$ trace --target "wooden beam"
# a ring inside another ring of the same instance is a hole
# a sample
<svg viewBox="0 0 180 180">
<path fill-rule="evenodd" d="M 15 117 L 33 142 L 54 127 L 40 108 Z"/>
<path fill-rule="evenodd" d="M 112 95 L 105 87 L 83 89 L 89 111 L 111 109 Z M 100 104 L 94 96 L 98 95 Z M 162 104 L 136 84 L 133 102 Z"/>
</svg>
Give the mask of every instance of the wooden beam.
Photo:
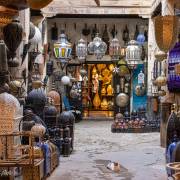
<svg viewBox="0 0 180 180">
<path fill-rule="evenodd" d="M 100 6 L 100 0 L 94 0 L 98 7 Z"/>
<path fill-rule="evenodd" d="M 41 9 L 42 14 L 46 17 L 50 17 L 55 16 L 58 14 L 95 14 L 116 15 L 116 14 L 119 15 L 138 15 L 143 17 L 147 17 L 150 15 L 151 9 L 150 7 L 124 7 L 118 8 L 112 7 L 114 8 L 104 7 L 69 7 L 54 6 L 51 6 Z"/>
</svg>

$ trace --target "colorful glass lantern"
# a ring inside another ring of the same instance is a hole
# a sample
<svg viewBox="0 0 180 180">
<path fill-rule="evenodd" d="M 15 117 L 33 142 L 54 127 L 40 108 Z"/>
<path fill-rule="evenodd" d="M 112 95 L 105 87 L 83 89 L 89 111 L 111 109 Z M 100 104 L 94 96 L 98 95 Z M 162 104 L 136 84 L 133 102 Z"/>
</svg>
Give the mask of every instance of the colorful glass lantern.
<svg viewBox="0 0 180 180">
<path fill-rule="evenodd" d="M 80 62 L 84 62 L 85 58 L 86 60 L 87 52 L 87 46 L 86 42 L 82 39 L 81 38 L 78 42 L 77 46 L 76 47 L 76 54 Z"/>
<path fill-rule="evenodd" d="M 109 50 L 109 54 L 112 58 L 112 60 L 117 61 L 119 60 L 121 49 L 119 41 L 117 38 L 116 38 L 112 39 L 112 41 L 110 43 Z"/>
<path fill-rule="evenodd" d="M 66 62 L 71 59 L 72 45 L 69 41 L 68 43 L 67 37 L 64 33 L 63 30 L 60 36 L 59 41 L 54 44 L 54 53 L 55 57 L 61 61 L 62 62 Z"/>
<path fill-rule="evenodd" d="M 88 46 L 88 50 L 90 54 L 94 54 L 98 60 L 102 59 L 102 58 L 105 54 L 107 50 L 107 46 L 105 42 L 103 41 L 102 40 L 99 36 L 98 38 L 98 32 L 95 38 L 94 38 L 92 42 L 90 42 Z"/>
<path fill-rule="evenodd" d="M 135 40 L 131 40 L 128 44 L 127 48 L 126 49 L 126 60 L 129 67 L 133 69 L 134 67 L 135 69 L 137 65 L 141 63 L 141 56 L 142 52 L 141 48 Z"/>
</svg>

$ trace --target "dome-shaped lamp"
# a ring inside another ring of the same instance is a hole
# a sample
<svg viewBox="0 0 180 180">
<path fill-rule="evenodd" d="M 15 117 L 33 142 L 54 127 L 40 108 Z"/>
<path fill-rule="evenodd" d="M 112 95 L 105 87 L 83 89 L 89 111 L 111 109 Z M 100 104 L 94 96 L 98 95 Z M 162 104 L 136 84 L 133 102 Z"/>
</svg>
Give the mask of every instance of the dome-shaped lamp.
<svg viewBox="0 0 180 180">
<path fill-rule="evenodd" d="M 58 43 L 57 41 L 54 45 L 54 52 L 55 58 L 60 60 L 62 62 L 66 62 L 71 59 L 72 45 L 70 42 L 68 42 L 66 35 L 65 36 L 64 31 L 61 31 L 60 37 L 58 41 Z"/>
<path fill-rule="evenodd" d="M 94 54 L 98 60 L 102 59 L 105 54 L 107 50 L 107 46 L 105 42 L 103 41 L 102 40 L 98 35 L 98 33 L 95 38 L 94 37 L 93 41 L 88 44 L 88 50 L 90 54 Z"/>
<path fill-rule="evenodd" d="M 109 50 L 109 54 L 111 57 L 113 62 L 114 61 L 118 61 L 120 57 L 121 48 L 120 45 L 119 40 L 116 38 L 112 39 L 112 41 L 110 43 Z"/>
<path fill-rule="evenodd" d="M 31 108 L 32 108 L 34 113 L 41 116 L 45 105 L 46 103 L 46 96 L 43 89 L 41 88 L 36 88 L 34 89 L 28 93 L 28 95 L 26 99 L 26 105 Z"/>
<path fill-rule="evenodd" d="M 63 85 L 67 85 L 70 84 L 70 78 L 67 76 L 63 76 L 61 79 L 61 81 Z"/>
<path fill-rule="evenodd" d="M 136 68 L 137 65 L 142 63 L 141 58 L 142 50 L 141 48 L 135 40 L 131 40 L 128 44 L 127 48 L 126 49 L 126 60 L 129 67 L 133 69 Z"/>
<path fill-rule="evenodd" d="M 1 135 L 3 133 L 11 133 L 15 131 L 18 131 L 19 129 L 18 127 L 21 119 L 22 117 L 22 111 L 18 100 L 12 95 L 5 92 L 0 94 L 0 112 L 1 116 L 0 120 L 1 122 L 0 131 Z"/>
<path fill-rule="evenodd" d="M 84 41 L 86 40 L 80 39 L 77 44 L 76 49 L 76 54 L 78 58 L 78 59 L 80 62 L 84 62 L 86 58 L 87 54 L 87 43 Z"/>
<path fill-rule="evenodd" d="M 64 125 L 71 125 L 75 122 L 75 118 L 72 112 L 70 111 L 66 111 L 62 112 L 58 118 L 58 123 Z"/>
</svg>

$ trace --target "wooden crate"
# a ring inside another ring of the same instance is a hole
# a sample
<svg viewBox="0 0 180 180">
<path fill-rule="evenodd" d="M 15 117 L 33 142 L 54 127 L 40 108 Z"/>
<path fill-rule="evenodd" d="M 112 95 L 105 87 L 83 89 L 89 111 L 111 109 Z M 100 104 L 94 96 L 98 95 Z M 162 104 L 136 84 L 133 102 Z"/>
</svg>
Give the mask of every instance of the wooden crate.
<svg viewBox="0 0 180 180">
<path fill-rule="evenodd" d="M 23 180 L 40 180 L 44 179 L 44 160 L 41 160 L 41 161 L 33 166 L 25 167 L 22 168 L 22 172 Z"/>
</svg>

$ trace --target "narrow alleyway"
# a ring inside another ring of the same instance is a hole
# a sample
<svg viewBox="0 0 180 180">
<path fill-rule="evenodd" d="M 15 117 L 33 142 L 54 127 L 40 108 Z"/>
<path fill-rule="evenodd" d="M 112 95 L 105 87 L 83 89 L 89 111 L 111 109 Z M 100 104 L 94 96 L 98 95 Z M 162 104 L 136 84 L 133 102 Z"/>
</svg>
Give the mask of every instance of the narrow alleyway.
<svg viewBox="0 0 180 180">
<path fill-rule="evenodd" d="M 112 122 L 108 121 L 84 121 L 76 124 L 75 135 L 75 148 L 74 152 L 70 157 L 66 158 L 61 157 L 60 165 L 54 172 L 48 180 L 115 180 L 165 180 L 166 178 L 164 155 L 164 149 L 159 146 L 160 142 L 159 133 L 135 134 L 115 134 L 111 133 L 110 128 Z M 110 171 L 106 167 L 109 161 L 115 161 L 121 163 L 121 169 L 120 173 L 115 173 Z"/>
</svg>

